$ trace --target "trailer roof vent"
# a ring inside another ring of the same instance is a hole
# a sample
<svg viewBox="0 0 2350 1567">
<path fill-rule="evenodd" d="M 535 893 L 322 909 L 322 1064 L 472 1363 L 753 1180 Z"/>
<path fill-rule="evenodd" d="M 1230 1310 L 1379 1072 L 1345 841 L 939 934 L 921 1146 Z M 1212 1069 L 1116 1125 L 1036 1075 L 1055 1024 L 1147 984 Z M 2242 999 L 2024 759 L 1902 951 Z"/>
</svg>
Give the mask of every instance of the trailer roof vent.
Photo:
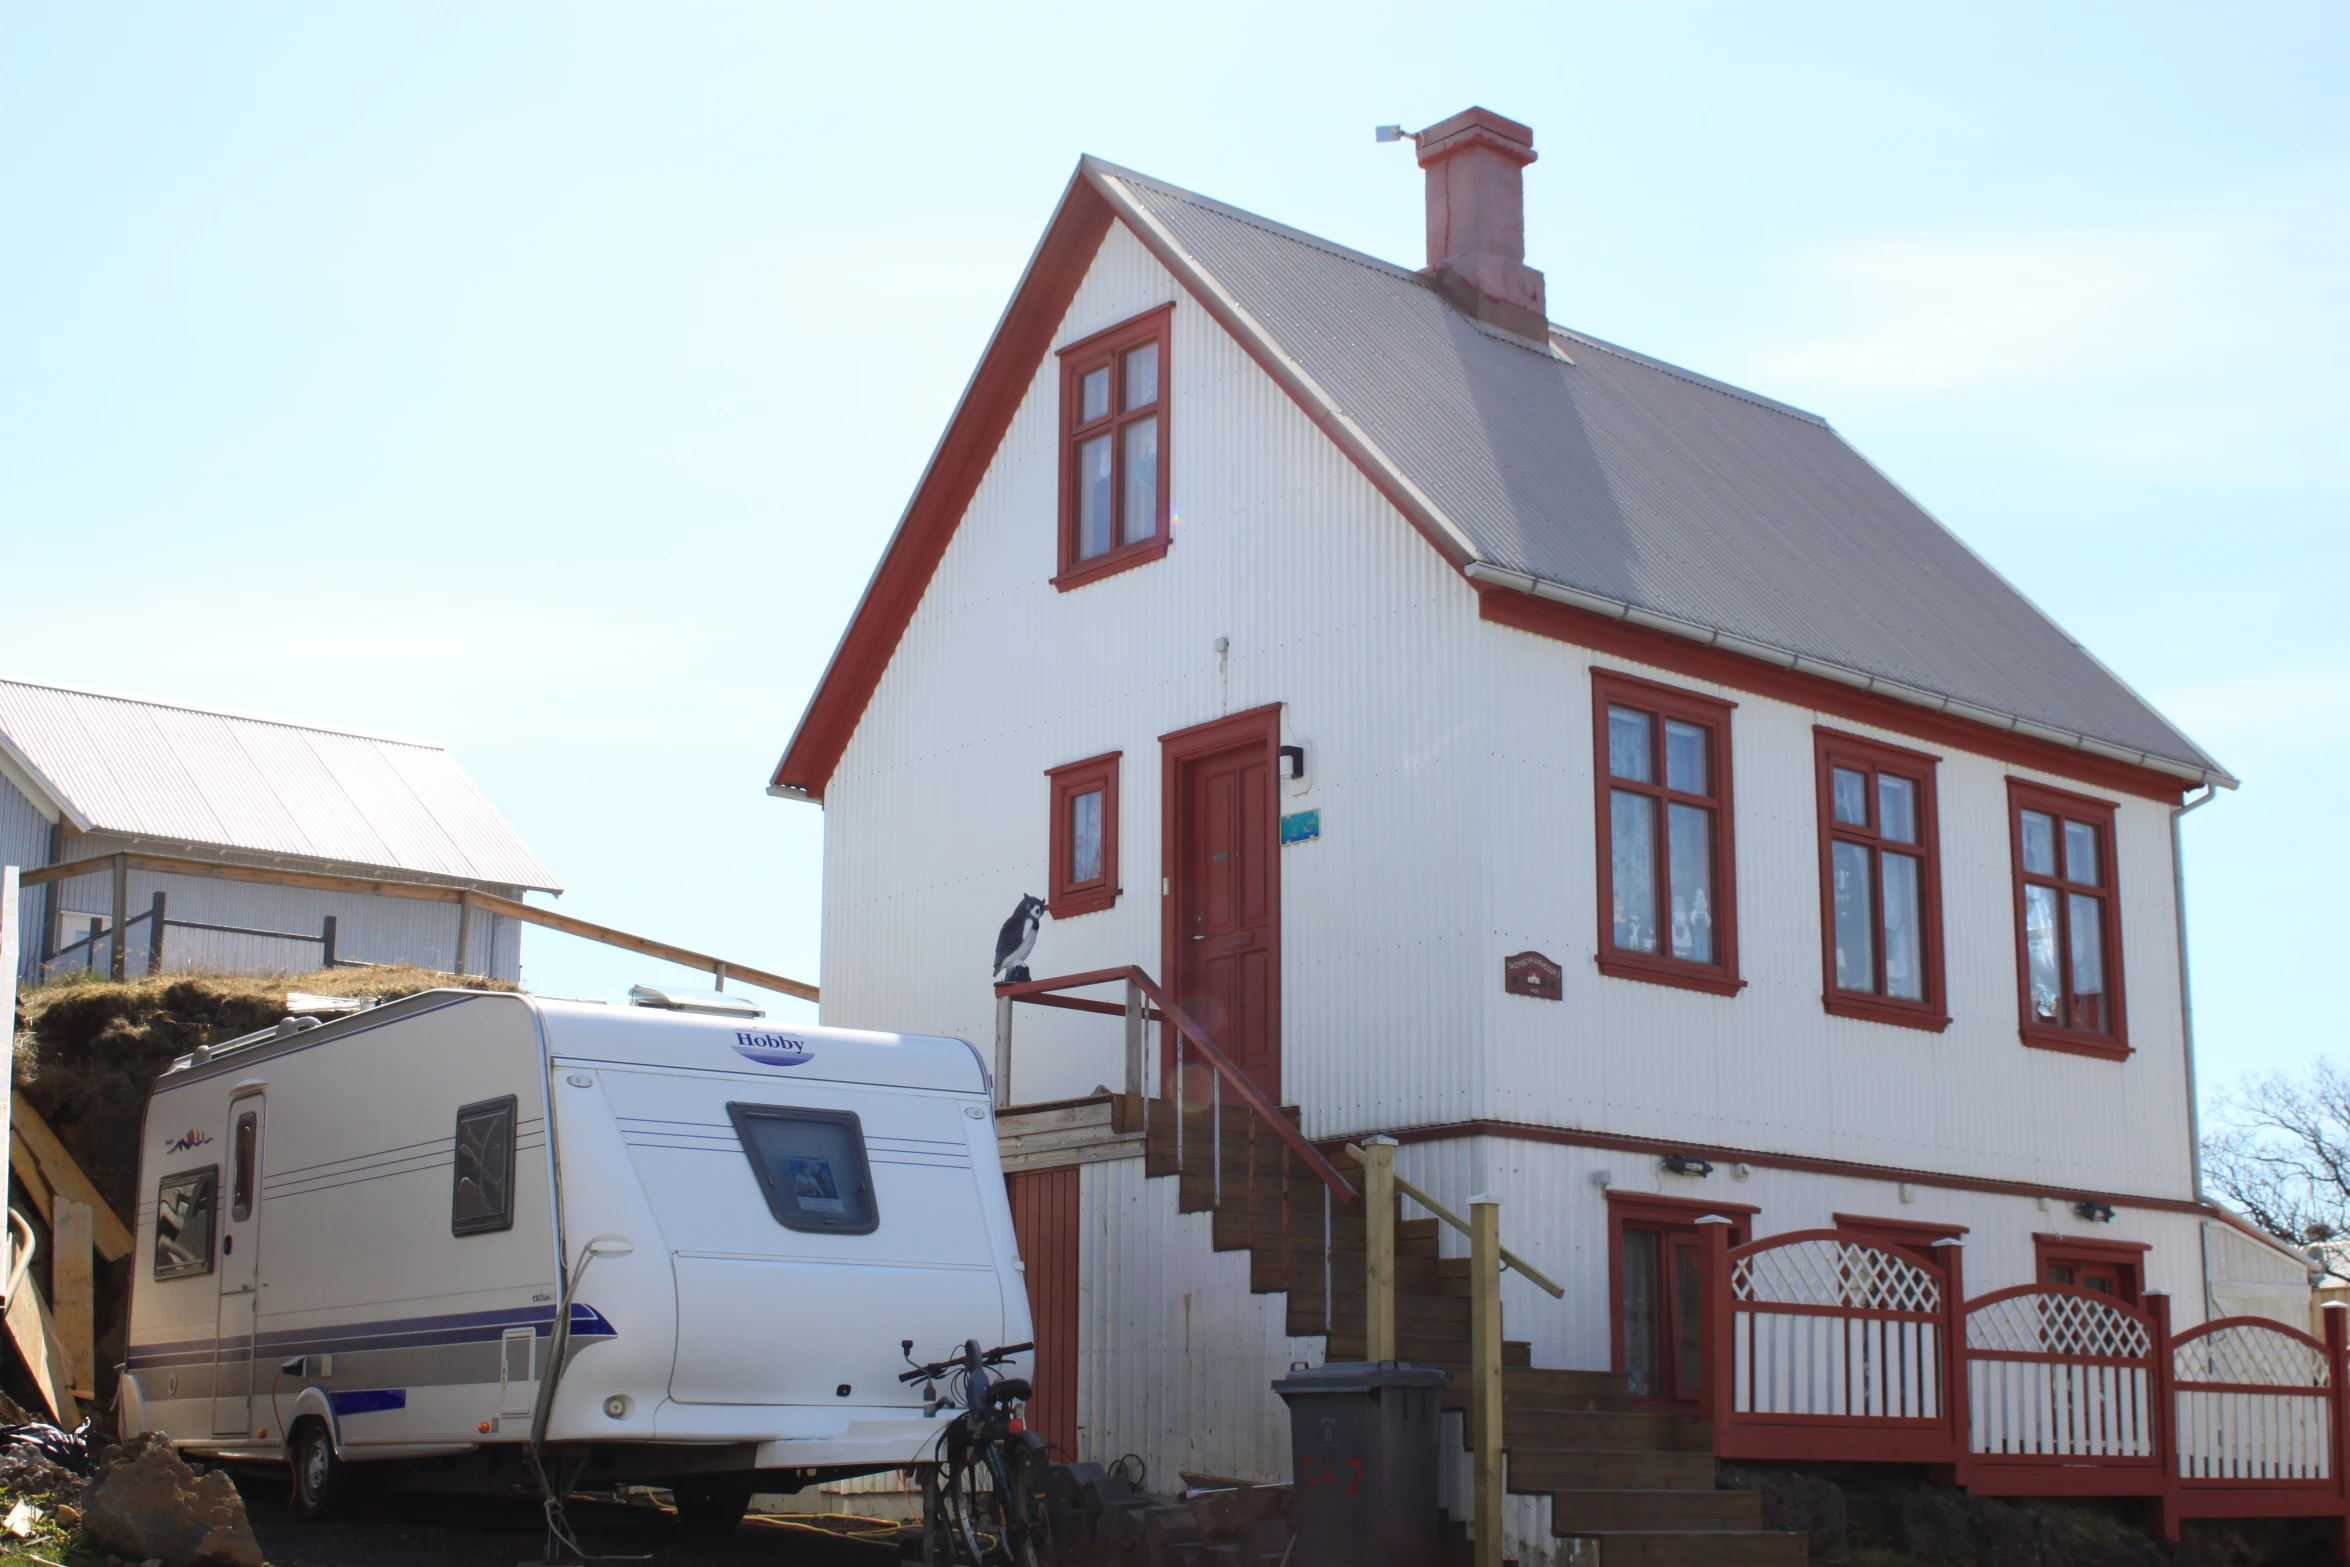
<svg viewBox="0 0 2350 1567">
<path fill-rule="evenodd" d="M 742 1018 L 756 1018 L 765 1016 L 764 1009 L 748 998 L 719 991 L 697 991 L 675 990 L 639 984 L 632 987 L 629 1000 L 632 1006 Z"/>
</svg>

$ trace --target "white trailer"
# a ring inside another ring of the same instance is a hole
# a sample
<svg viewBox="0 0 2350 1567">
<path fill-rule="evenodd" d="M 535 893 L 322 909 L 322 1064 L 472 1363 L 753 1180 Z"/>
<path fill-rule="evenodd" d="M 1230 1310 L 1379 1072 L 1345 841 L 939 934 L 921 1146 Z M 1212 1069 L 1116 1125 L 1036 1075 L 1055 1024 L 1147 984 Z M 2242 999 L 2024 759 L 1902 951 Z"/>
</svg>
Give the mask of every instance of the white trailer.
<svg viewBox="0 0 2350 1567">
<path fill-rule="evenodd" d="M 1027 1341 L 1030 1323 L 982 1061 L 964 1040 L 767 1024 L 730 996 L 743 1017 L 436 990 L 318 1026 L 304 1020 L 179 1059 L 157 1081 L 148 1110 L 121 1426 L 221 1460 L 290 1464 L 297 1511 L 321 1511 L 357 1476 L 411 1488 L 535 1488 L 533 1456 L 565 1487 L 626 1481 L 672 1485 L 689 1515 L 730 1523 L 753 1490 L 783 1490 L 924 1461 L 941 1425 L 897 1379 L 906 1340 L 928 1361 L 975 1337 L 984 1345 Z"/>
</svg>

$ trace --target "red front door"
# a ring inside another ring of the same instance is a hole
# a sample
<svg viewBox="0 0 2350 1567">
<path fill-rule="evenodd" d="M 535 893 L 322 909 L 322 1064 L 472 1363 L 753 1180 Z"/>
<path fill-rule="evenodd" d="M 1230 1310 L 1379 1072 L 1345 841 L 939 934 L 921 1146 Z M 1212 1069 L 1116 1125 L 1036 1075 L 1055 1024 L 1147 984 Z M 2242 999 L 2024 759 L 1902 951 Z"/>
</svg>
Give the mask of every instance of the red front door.
<svg viewBox="0 0 2350 1567">
<path fill-rule="evenodd" d="M 1269 1097 L 1279 1100 L 1279 798 L 1275 775 L 1278 710 L 1268 708 L 1163 737 L 1166 788 L 1166 967 L 1174 1000 Z M 1207 1097 L 1207 1074 L 1188 1075 L 1186 1090 L 1192 1099 Z"/>
<path fill-rule="evenodd" d="M 1627 1225 L 1620 1234 L 1620 1314 L 1623 1362 L 1635 1408 L 1698 1408 L 1702 1399 L 1703 1292 L 1702 1236 L 1697 1230 Z"/>
</svg>

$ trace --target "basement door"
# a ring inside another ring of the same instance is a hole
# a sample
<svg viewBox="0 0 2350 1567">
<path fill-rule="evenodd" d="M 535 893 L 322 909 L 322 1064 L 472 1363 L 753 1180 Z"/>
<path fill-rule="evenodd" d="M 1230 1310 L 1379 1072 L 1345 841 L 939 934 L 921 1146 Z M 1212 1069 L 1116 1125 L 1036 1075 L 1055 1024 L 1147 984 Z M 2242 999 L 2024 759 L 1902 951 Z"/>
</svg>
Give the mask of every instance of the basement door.
<svg viewBox="0 0 2350 1567">
<path fill-rule="evenodd" d="M 1053 1449 L 1057 1462 L 1078 1462 L 1077 1382 L 1079 1361 L 1079 1168 L 1070 1166 L 1009 1174 L 1006 1180 L 1031 1313 L 1034 1343 L 1033 1397 L 1028 1406 L 1029 1423 Z"/>
<path fill-rule="evenodd" d="M 1278 1104 L 1281 1096 L 1279 1033 L 1280 910 L 1276 765 L 1279 707 L 1269 706 L 1162 737 L 1165 865 L 1168 879 L 1163 905 L 1164 968 L 1173 998 L 1229 1058 Z M 1209 1075 L 1190 1060 L 1185 1091 L 1194 1100 L 1207 1098 Z M 1172 1094 L 1173 1030 L 1167 1030 L 1162 1065 Z"/>
</svg>

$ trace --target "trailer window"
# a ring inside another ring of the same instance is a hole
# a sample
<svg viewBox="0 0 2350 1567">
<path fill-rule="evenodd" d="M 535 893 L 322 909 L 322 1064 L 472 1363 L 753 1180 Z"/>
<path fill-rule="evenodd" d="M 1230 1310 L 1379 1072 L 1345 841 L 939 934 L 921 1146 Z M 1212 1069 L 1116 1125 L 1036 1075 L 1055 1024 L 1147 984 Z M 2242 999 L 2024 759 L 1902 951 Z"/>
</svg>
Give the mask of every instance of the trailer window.
<svg viewBox="0 0 2350 1567">
<path fill-rule="evenodd" d="M 517 1098 L 511 1096 L 461 1107 L 456 1118 L 452 1231 L 457 1236 L 511 1229 L 513 1221 L 514 1130 Z"/>
<path fill-rule="evenodd" d="M 860 1120 L 853 1112 L 811 1110 L 730 1102 L 727 1109 L 774 1218 L 785 1227 L 801 1231 L 854 1234 L 870 1233 L 879 1225 Z"/>
<path fill-rule="evenodd" d="M 258 1126 L 258 1114 L 248 1110 L 237 1117 L 234 1130 L 232 1204 L 232 1220 L 241 1223 L 251 1219 L 256 1174 Z"/>
<path fill-rule="evenodd" d="M 213 1165 L 200 1170 L 178 1172 L 164 1176 L 158 1187 L 154 1278 L 162 1280 L 209 1273 L 213 1270 L 213 1239 L 219 1168 Z"/>
</svg>

